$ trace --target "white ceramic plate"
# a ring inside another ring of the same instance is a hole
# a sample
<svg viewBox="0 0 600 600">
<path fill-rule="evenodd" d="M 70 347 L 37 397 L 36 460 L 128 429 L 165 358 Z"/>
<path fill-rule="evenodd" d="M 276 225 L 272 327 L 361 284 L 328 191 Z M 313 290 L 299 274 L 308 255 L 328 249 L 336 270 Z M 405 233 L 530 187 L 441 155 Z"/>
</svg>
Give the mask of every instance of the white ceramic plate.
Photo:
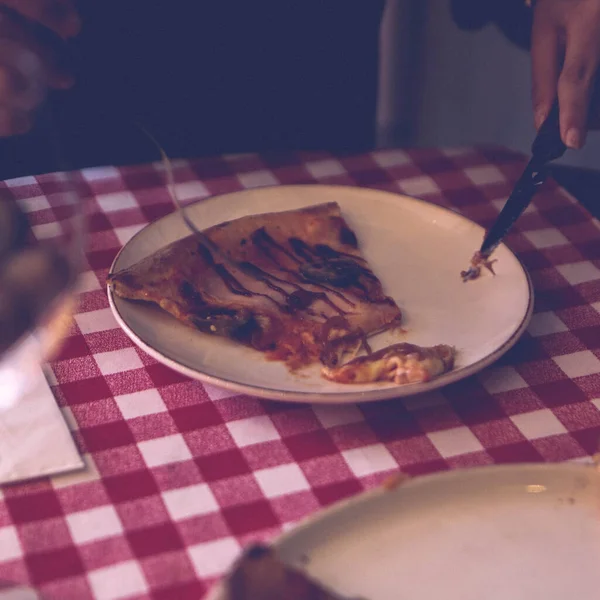
<svg viewBox="0 0 600 600">
<path fill-rule="evenodd" d="M 514 344 L 527 325 L 532 310 L 533 298 L 531 283 L 521 264 L 505 245 L 496 249 L 496 277 L 486 274 L 476 281 L 463 283 L 459 275 L 483 240 L 483 229 L 460 215 L 426 202 L 378 190 L 336 186 L 305 185 L 252 189 L 203 200 L 187 209 L 197 225 L 204 228 L 249 214 L 292 209 L 324 202 L 337 201 L 349 224 L 357 234 L 362 251 L 385 288 L 403 310 L 405 334 L 384 333 L 372 342 L 375 349 L 401 340 L 424 345 L 444 343 L 456 346 L 458 353 L 456 368 L 451 372 L 428 383 L 397 386 L 391 384 L 347 385 L 329 382 L 321 378 L 318 365 L 297 374 L 291 374 L 281 363 L 266 361 L 260 353 L 227 340 L 200 333 L 180 323 L 157 308 L 134 303 L 109 295 L 110 305 L 120 325 L 134 342 L 157 360 L 186 375 L 215 385 L 262 397 L 283 400 L 313 402 L 360 402 L 409 395 L 434 389 L 473 374 L 496 360 Z M 173 213 L 147 226 L 127 243 L 114 261 L 113 272 L 127 267 L 171 242 L 189 234 L 178 213 Z"/>
<path fill-rule="evenodd" d="M 594 467 L 572 464 L 498 466 L 461 470 L 417 478 L 391 491 L 380 489 L 331 507 L 282 537 L 274 544 L 283 562 L 303 569 L 312 577 L 339 594 L 371 600 L 564 600 L 571 597 L 580 600 L 597 600 L 600 590 L 600 476 Z M 223 600 L 222 590 L 218 586 L 210 596 L 211 600 Z"/>
</svg>

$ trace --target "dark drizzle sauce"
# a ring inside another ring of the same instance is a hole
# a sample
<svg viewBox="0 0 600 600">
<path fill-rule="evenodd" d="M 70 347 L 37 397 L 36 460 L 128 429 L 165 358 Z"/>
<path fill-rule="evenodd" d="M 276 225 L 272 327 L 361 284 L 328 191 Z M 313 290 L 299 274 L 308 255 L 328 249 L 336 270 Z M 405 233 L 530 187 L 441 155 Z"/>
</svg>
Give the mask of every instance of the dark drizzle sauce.
<svg viewBox="0 0 600 600">
<path fill-rule="evenodd" d="M 344 315 L 348 313 L 340 308 L 328 298 L 324 292 L 314 292 L 300 288 L 288 297 L 288 305 L 294 310 L 301 310 L 306 308 L 312 304 L 315 300 L 321 300 L 340 315 Z"/>
<path fill-rule="evenodd" d="M 358 241 L 356 236 L 353 231 L 348 228 L 345 224 L 341 224 L 339 238 L 341 243 L 352 247 L 353 248 L 358 248 Z"/>
<path fill-rule="evenodd" d="M 289 238 L 288 242 L 295 254 L 304 260 L 311 263 L 314 259 L 314 253 L 310 246 L 303 241 L 297 238 Z"/>
<path fill-rule="evenodd" d="M 337 251 L 333 249 L 329 246 L 325 244 L 316 244 L 314 248 L 315 254 L 322 258 L 336 258 L 345 257 L 357 261 L 365 262 L 364 258 L 348 253 Z"/>
<path fill-rule="evenodd" d="M 204 244 L 198 244 L 197 248 L 199 253 L 205 262 L 207 262 L 210 266 L 214 266 L 215 262 L 211 252 L 210 251 Z"/>
<path fill-rule="evenodd" d="M 361 273 L 361 269 L 354 262 L 343 259 L 337 259 L 302 264 L 299 271 L 306 281 L 313 283 L 327 283 L 339 288 L 347 288 L 355 285 L 359 280 Z"/>
<path fill-rule="evenodd" d="M 303 263 L 284 249 L 267 234 L 263 227 L 251 236 L 252 241 L 261 253 L 265 256 L 283 272 L 291 276 L 299 282 L 308 281 L 298 273 L 283 266 L 271 251 L 269 245 L 264 243 L 264 239 L 268 239 L 275 247 L 279 248 L 299 264 Z M 279 278 L 269 273 L 263 271 L 250 263 L 241 263 L 242 269 L 247 269 L 249 275 L 266 282 L 267 280 L 285 283 L 305 292 L 312 293 L 308 290 L 305 290 L 297 284 L 288 280 Z M 318 282 L 310 281 L 311 284 L 335 295 L 352 307 L 355 307 L 355 303 L 350 300 L 341 293 L 326 286 Z M 322 293 L 318 297 L 323 299 L 340 314 L 341 309 L 334 304 Z M 262 231 L 258 237 L 256 234 Z M 273 290 L 274 288 L 267 283 Z M 254 269 L 254 273 L 250 272 Z"/>
<path fill-rule="evenodd" d="M 277 250 L 298 264 L 301 262 L 296 257 L 280 244 L 273 239 L 266 231 L 264 227 L 258 229 L 252 234 L 251 239 L 254 244 L 265 253 L 270 252 L 270 248 Z"/>
<path fill-rule="evenodd" d="M 247 289 L 221 264 L 214 264 L 213 268 L 221 278 L 227 287 L 232 293 L 248 297 L 254 296 L 256 294 Z"/>
<path fill-rule="evenodd" d="M 274 282 L 289 283 L 268 273 L 249 262 L 243 262 L 239 264 L 243 271 L 250 276 L 262 282 L 270 288 L 284 297 L 286 301 L 286 306 L 284 308 L 288 312 L 292 312 L 297 308 L 289 301 L 293 294 L 289 294 L 286 290 L 282 288 Z M 300 287 L 290 283 L 290 284 L 296 288 Z"/>
<path fill-rule="evenodd" d="M 183 280 L 179 287 L 179 291 L 182 297 L 193 306 L 196 307 L 204 306 L 206 303 L 200 294 L 189 281 Z"/>
<path fill-rule="evenodd" d="M 198 247 L 199 252 L 205 260 L 215 271 L 221 278 L 231 293 L 247 297 L 258 296 L 266 298 L 277 306 L 281 310 L 285 311 L 286 307 L 279 304 L 276 300 L 265 294 L 250 291 L 241 284 L 227 269 L 223 264 L 216 263 L 209 249 L 201 243 Z"/>
<path fill-rule="evenodd" d="M 302 310 L 307 308 L 315 301 L 318 294 L 302 289 L 298 289 L 288 296 L 287 301 L 289 307 L 293 310 Z"/>
<path fill-rule="evenodd" d="M 305 310 L 309 308 L 312 303 L 318 299 L 322 300 L 330 306 L 334 310 L 340 314 L 346 314 L 343 310 L 338 307 L 328 299 L 325 293 L 319 292 L 314 292 L 305 289 L 295 283 L 285 280 L 266 272 L 249 262 L 242 262 L 239 267 L 250 276 L 263 282 L 272 289 L 283 295 L 286 300 L 286 305 L 290 312 L 294 312 L 298 310 Z M 295 288 L 295 292 L 289 293 L 273 282 L 285 283 Z M 309 311 L 312 315 L 314 312 Z"/>
<path fill-rule="evenodd" d="M 357 305 L 351 300 L 339 291 L 317 282 L 309 281 L 299 273 L 283 267 L 278 262 L 274 261 L 278 268 L 292 277 L 299 282 L 310 283 L 310 284 L 334 295 L 353 308 Z M 305 289 L 297 284 L 288 280 L 280 279 L 279 281 L 293 286 L 297 289 Z"/>
<path fill-rule="evenodd" d="M 292 249 L 293 254 L 272 238 L 263 227 L 256 230 L 251 236 L 251 241 L 263 254 L 283 271 L 291 275 L 300 282 L 305 282 L 321 288 L 324 292 L 314 292 L 303 288 L 297 284 L 274 276 L 262 270 L 249 262 L 243 262 L 238 265 L 240 270 L 249 277 L 262 282 L 271 289 L 282 295 L 287 303 L 282 305 L 268 295 L 257 293 L 247 289 L 223 264 L 216 263 L 210 250 L 203 244 L 198 244 L 198 251 L 207 263 L 221 278 L 231 293 L 247 297 L 262 296 L 267 298 L 285 312 L 294 312 L 300 310 L 306 310 L 315 315 L 309 308 L 315 300 L 321 300 L 340 315 L 348 314 L 330 300 L 325 291 L 335 294 L 353 308 L 355 304 L 338 291 L 331 289 L 327 284 L 340 288 L 355 287 L 361 290 L 368 298 L 368 290 L 359 280 L 361 275 L 375 278 L 368 269 L 357 263 L 352 255 L 338 252 L 323 243 L 313 247 L 298 238 L 289 238 L 288 243 Z M 299 273 L 283 267 L 277 259 L 275 252 L 283 254 L 299 265 Z M 277 283 L 287 283 L 296 289 L 290 294 Z"/>
<path fill-rule="evenodd" d="M 307 264 L 301 265 L 300 270 L 305 280 L 318 284 L 329 283 L 336 287 L 346 287 L 355 286 L 367 293 L 366 287 L 359 285 L 359 277 L 363 275 L 370 279 L 376 279 L 369 269 L 357 263 L 365 260 L 351 254 L 337 251 L 325 244 L 316 244 L 313 249 L 305 242 L 297 238 L 289 238 L 289 243 L 295 253 L 305 260 Z"/>
<path fill-rule="evenodd" d="M 365 260 L 361 258 L 347 253 L 339 252 L 324 244 L 319 244 L 315 246 L 315 253 L 321 258 L 327 260 L 344 260 L 348 259 L 355 263 L 357 269 L 359 270 L 360 274 L 372 280 L 376 280 L 377 279 L 373 273 L 369 269 L 362 265 L 356 263 L 356 261 L 360 261 L 365 262 Z"/>
<path fill-rule="evenodd" d="M 351 345 L 360 340 L 360 346 L 359 351 L 364 350 L 369 355 L 373 354 L 367 336 L 360 327 L 340 337 L 326 341 L 322 350 L 320 357 L 321 362 L 327 367 L 335 367 L 339 364 L 339 360 Z"/>
<path fill-rule="evenodd" d="M 277 277 L 272 276 L 253 264 L 247 261 L 239 263 L 239 266 L 242 271 L 251 277 L 255 279 L 263 282 L 270 288 L 285 296 L 289 295 L 285 290 L 273 283 L 273 281 L 280 281 Z"/>
</svg>

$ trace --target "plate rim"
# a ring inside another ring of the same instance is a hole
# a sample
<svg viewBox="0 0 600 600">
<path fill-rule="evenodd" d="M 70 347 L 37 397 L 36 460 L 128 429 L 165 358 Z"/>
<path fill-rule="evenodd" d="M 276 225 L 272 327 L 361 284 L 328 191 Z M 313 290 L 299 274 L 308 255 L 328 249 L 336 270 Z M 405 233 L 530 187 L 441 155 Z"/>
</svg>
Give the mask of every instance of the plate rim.
<svg viewBox="0 0 600 600">
<path fill-rule="evenodd" d="M 233 392 L 275 401 L 326 404 L 361 403 L 415 396 L 434 391 L 472 376 L 494 363 L 516 344 L 527 328 L 532 317 L 534 306 L 534 288 L 530 274 L 518 256 L 506 244 L 500 243 L 514 258 L 526 277 L 528 292 L 528 304 L 523 318 L 511 337 L 493 352 L 472 364 L 455 371 L 451 371 L 426 383 L 382 387 L 370 390 L 330 392 L 280 390 L 242 383 L 208 374 L 182 364 L 166 355 L 139 337 L 127 323 L 116 305 L 114 295 L 110 285 L 106 285 L 109 306 L 118 324 L 132 342 L 160 363 L 191 379 Z M 363 186 L 316 184 L 304 184 L 270 185 L 244 189 L 199 199 L 187 204 L 186 209 L 208 201 L 262 189 L 283 189 L 312 188 L 346 190 L 364 190 L 402 198 L 440 210 L 483 230 L 480 224 L 449 208 L 419 198 L 396 192 Z M 147 224 L 138 231 L 121 247 L 111 264 L 108 274 L 112 274 L 123 252 L 132 241 L 152 226 L 177 212 L 174 206 L 174 211 Z"/>
<path fill-rule="evenodd" d="M 294 537 L 343 512 L 373 501 L 382 496 L 400 496 L 409 488 L 421 487 L 437 483 L 448 485 L 465 479 L 492 475 L 516 477 L 520 474 L 550 473 L 565 474 L 572 473 L 574 477 L 580 474 L 584 474 L 589 477 L 593 473 L 600 477 L 599 465 L 592 459 L 589 463 L 564 462 L 554 463 L 536 463 L 532 462 L 496 464 L 454 469 L 412 476 L 407 475 L 406 480 L 402 480 L 396 485 L 386 486 L 386 480 L 375 487 L 337 501 L 312 513 L 295 523 L 292 529 L 282 532 L 266 543 L 277 550 L 282 545 L 292 542 Z M 209 591 L 205 600 L 224 600 L 223 589 L 224 579 L 233 565 L 233 561 L 218 579 Z M 400 468 L 397 473 L 402 476 Z"/>
</svg>

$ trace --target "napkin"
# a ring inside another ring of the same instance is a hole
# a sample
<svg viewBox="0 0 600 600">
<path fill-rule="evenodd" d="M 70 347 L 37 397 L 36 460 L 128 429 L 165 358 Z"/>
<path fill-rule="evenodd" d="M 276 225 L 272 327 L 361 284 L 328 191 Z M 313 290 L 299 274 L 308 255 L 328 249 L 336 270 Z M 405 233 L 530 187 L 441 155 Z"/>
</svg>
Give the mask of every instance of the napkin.
<svg viewBox="0 0 600 600">
<path fill-rule="evenodd" d="M 38 367 L 25 395 L 13 405 L 0 410 L 0 483 L 9 483 L 86 468 L 85 464 L 74 443 L 67 425 L 41 368 Z"/>
</svg>

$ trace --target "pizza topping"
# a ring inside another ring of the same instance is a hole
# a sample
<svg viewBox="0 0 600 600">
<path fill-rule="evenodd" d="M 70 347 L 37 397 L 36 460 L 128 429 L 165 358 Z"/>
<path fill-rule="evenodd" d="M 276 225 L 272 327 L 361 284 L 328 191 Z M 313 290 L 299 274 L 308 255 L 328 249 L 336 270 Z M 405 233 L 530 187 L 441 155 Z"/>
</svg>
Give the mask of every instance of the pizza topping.
<svg viewBox="0 0 600 600">
<path fill-rule="evenodd" d="M 300 265 L 300 272 L 307 281 L 319 283 L 326 283 L 337 287 L 346 288 L 357 284 L 362 273 L 362 269 L 353 261 L 346 259 L 334 259 L 322 262 L 311 262 Z"/>
<path fill-rule="evenodd" d="M 230 292 L 234 294 L 248 297 L 255 296 L 260 296 L 265 298 L 276 305 L 280 310 L 285 311 L 285 307 L 283 306 L 273 298 L 267 294 L 255 292 L 248 289 L 221 263 L 217 263 L 209 249 L 204 244 L 198 244 L 198 250 L 200 254 L 207 263 L 219 276 L 227 287 Z M 246 273 L 252 277 L 267 284 L 272 289 L 276 289 L 286 296 L 288 296 L 284 289 L 274 287 L 268 279 L 259 274 L 260 269 L 255 268 L 251 263 L 243 263 L 240 267 L 243 273 L 243 264 L 246 264 Z"/>
<path fill-rule="evenodd" d="M 293 310 L 301 310 L 309 307 L 316 299 L 320 299 L 327 304 L 340 315 L 347 313 L 330 300 L 326 294 L 312 292 L 303 288 L 296 284 L 277 277 L 266 272 L 248 261 L 244 261 L 239 264 L 240 269 L 247 275 L 265 283 L 269 288 L 283 295 L 286 300 L 287 307 Z M 215 264 L 211 254 L 210 259 L 214 267 L 223 278 L 231 291 L 245 295 L 253 294 L 241 285 L 226 269 L 223 265 Z M 285 248 L 273 240 L 263 227 L 253 233 L 252 237 L 253 241 L 259 239 L 259 243 L 266 242 L 287 255 L 291 256 Z M 305 268 L 315 271 L 323 267 L 319 264 L 312 263 L 307 265 L 301 263 L 300 270 L 304 279 L 313 280 L 312 283 L 321 283 L 318 277 L 307 277 L 304 272 Z M 296 292 L 288 293 L 274 282 L 286 283 L 296 288 Z M 348 280 L 349 265 L 354 263 L 348 263 L 345 274 L 337 267 L 337 278 L 344 277 Z M 335 276 L 336 269 L 335 265 L 324 265 L 329 271 L 329 279 Z M 350 306 L 355 304 L 340 295 Z M 293 246 L 292 241 L 296 238 L 291 238 L 289 243 Z M 203 249 L 208 252 L 208 248 Z M 304 244 L 303 248 L 308 246 Z M 327 276 L 322 278 L 326 280 Z"/>
<path fill-rule="evenodd" d="M 205 245 L 200 243 L 198 246 L 198 252 L 210 267 L 214 269 L 221 278 L 229 290 L 230 291 L 235 294 L 247 296 L 251 296 L 252 292 L 247 289 L 231 274 L 223 264 L 216 263 L 210 250 Z"/>
<path fill-rule="evenodd" d="M 319 257 L 324 258 L 337 258 L 344 257 L 349 258 L 356 261 L 362 262 L 366 262 L 364 258 L 348 253 L 335 250 L 326 244 L 316 244 L 314 247 L 314 251 Z"/>
<path fill-rule="evenodd" d="M 379 350 L 368 356 L 360 356 L 339 367 L 331 366 L 326 366 L 322 371 L 323 376 L 330 380 L 341 383 L 370 383 L 378 381 L 388 381 L 396 384 L 419 383 L 424 383 L 452 369 L 454 365 L 456 351 L 453 347 L 445 345 L 439 345 L 431 347 L 422 347 L 407 343 L 400 343 Z"/>
<path fill-rule="evenodd" d="M 326 322 L 322 325 L 320 337 L 322 341 L 327 342 L 347 333 L 351 328 L 350 324 L 347 319 L 341 316 L 335 316 L 326 320 Z"/>
<path fill-rule="evenodd" d="M 307 290 L 300 288 L 287 296 L 287 303 L 289 308 L 294 311 L 297 310 L 302 310 L 308 308 L 317 298 L 321 296 L 319 293 L 311 292 Z"/>
<path fill-rule="evenodd" d="M 353 357 L 363 350 L 370 355 L 372 351 L 365 333 L 362 329 L 358 328 L 340 336 L 334 337 L 326 341 L 319 359 L 327 367 L 331 368 L 336 367 L 340 364 L 345 356 L 349 354 Z"/>
<path fill-rule="evenodd" d="M 244 272 L 263 282 L 271 289 L 283 295 L 286 299 L 288 307 L 292 310 L 301 310 L 307 308 L 317 299 L 321 299 L 327 303 L 328 299 L 325 293 L 316 293 L 306 289 L 294 282 L 278 277 L 259 268 L 250 262 L 245 261 L 238 264 Z M 332 292 L 350 306 L 354 307 L 356 304 L 341 294 L 321 285 L 312 284 L 324 290 Z M 291 286 L 295 291 L 290 294 L 273 282 L 279 283 Z M 346 314 L 342 310 L 333 303 L 329 303 L 332 309 L 341 314 Z M 298 277 L 297 273 L 286 270 L 284 271 Z"/>
<path fill-rule="evenodd" d="M 320 288 L 337 296 L 351 306 L 356 306 L 353 302 L 338 291 L 330 288 L 323 285 L 324 281 L 320 281 L 316 278 L 306 277 L 301 273 L 303 264 L 301 259 L 296 257 L 280 244 L 275 241 L 267 232 L 265 228 L 261 227 L 253 232 L 251 236 L 252 241 L 259 250 L 265 256 L 280 270 L 285 273 L 290 275 L 299 281 L 308 281 L 312 284 Z M 312 261 L 313 257 L 310 250 L 310 247 L 297 238 L 291 237 L 287 241 L 290 245 L 299 255 L 304 256 L 307 261 Z M 296 265 L 300 265 L 300 273 L 284 266 L 275 256 L 271 251 L 273 248 L 292 260 Z M 296 285 L 281 279 L 291 285 Z M 339 312 L 338 308 L 334 309 Z"/>
<path fill-rule="evenodd" d="M 254 244 L 276 264 L 279 265 L 270 250 L 272 248 L 283 254 L 298 264 L 301 262 L 291 253 L 280 244 L 275 241 L 266 231 L 265 227 L 261 227 L 253 232 L 251 239 Z"/>
<path fill-rule="evenodd" d="M 323 345 L 319 358 L 322 363 L 327 366 L 336 366 L 342 358 L 347 347 L 356 342 L 356 338 L 353 334 L 348 338 L 349 333 L 351 330 L 351 326 L 347 319 L 338 316 L 328 319 L 323 325 L 320 332 L 319 338 Z"/>
<path fill-rule="evenodd" d="M 361 328 L 352 329 L 351 325 L 346 319 L 339 317 L 332 317 L 326 321 L 323 325 L 321 333 L 321 339 L 324 343 L 320 358 L 321 362 L 327 367 L 331 368 L 339 366 L 345 356 L 350 355 L 351 359 L 357 356 L 360 352 L 364 352 L 368 355 L 372 355 L 372 350 L 368 340 L 369 335 Z M 372 336 L 397 327 L 399 323 L 399 319 L 387 324 L 376 330 L 370 332 L 371 337 Z"/>
<path fill-rule="evenodd" d="M 309 245 L 305 242 L 298 238 L 292 237 L 288 239 L 288 243 L 291 247 L 294 253 L 302 259 L 310 263 L 313 260 L 314 254 Z"/>
</svg>

